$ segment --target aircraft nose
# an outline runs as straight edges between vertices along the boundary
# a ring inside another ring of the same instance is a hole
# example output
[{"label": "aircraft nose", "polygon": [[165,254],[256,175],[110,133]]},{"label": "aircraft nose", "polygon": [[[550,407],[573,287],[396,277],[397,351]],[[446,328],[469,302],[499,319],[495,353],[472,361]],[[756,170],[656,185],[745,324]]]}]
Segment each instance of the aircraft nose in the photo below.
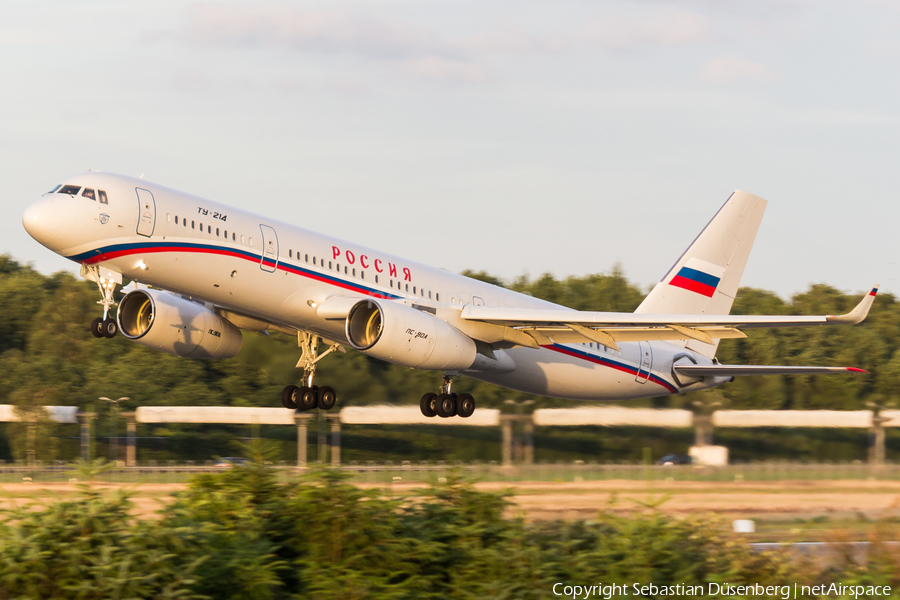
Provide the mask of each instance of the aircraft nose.
[{"label": "aircraft nose", "polygon": [[59,224],[53,206],[54,202],[48,198],[41,198],[27,207],[23,215],[23,225],[28,234],[41,244],[53,250],[58,249]]}]

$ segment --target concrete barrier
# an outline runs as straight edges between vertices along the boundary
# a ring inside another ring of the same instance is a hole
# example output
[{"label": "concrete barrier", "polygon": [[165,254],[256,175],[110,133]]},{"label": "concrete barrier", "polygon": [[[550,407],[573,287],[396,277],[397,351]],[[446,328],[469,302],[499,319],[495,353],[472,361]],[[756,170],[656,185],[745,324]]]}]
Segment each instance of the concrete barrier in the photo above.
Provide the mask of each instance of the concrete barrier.
[{"label": "concrete barrier", "polygon": [[[59,423],[77,423],[79,410],[78,406],[57,406],[49,405],[44,407],[49,415],[50,419]],[[16,422],[20,420],[15,411],[15,405],[0,405],[0,422]]]},{"label": "concrete barrier", "polygon": [[534,424],[538,426],[579,426],[586,425],[619,426],[676,427],[692,427],[693,417],[691,411],[678,409],[655,409],[612,407],[586,407],[569,409],[539,409],[534,411]]},{"label": "concrete barrier", "polygon": [[382,424],[448,425],[479,426],[498,426],[500,422],[500,411],[496,409],[477,409],[472,416],[465,418],[454,417],[448,418],[435,417],[431,418],[425,417],[417,406],[372,405],[368,406],[348,407],[340,410],[340,420],[342,424],[365,424],[369,425]]},{"label": "concrete barrier", "polygon": [[873,413],[867,410],[855,411],[808,410],[721,410],[713,413],[712,422],[715,427],[792,427],[815,428],[869,428],[873,425],[872,421]]},{"label": "concrete barrier", "polygon": [[142,423],[190,423],[291,425],[295,424],[295,411],[284,408],[205,406],[195,407],[154,406],[152,407],[138,407],[135,411],[135,421]]}]

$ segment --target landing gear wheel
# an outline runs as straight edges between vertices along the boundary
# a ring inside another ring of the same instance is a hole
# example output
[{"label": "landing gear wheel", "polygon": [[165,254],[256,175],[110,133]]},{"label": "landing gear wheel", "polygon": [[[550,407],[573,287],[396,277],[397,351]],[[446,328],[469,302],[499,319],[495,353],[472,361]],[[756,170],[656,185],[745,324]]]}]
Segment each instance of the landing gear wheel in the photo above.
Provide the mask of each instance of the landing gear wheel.
[{"label": "landing gear wheel", "polygon": [[318,408],[327,411],[334,407],[337,397],[334,389],[328,386],[323,386],[318,389],[317,398],[317,402]]},{"label": "landing gear wheel", "polygon": [[458,396],[456,404],[457,408],[457,415],[463,418],[468,418],[474,413],[475,407],[475,400],[473,396],[467,393],[463,393]]},{"label": "landing gear wheel", "polygon": [[96,338],[103,338],[104,334],[102,330],[103,322],[104,322],[102,318],[95,318],[91,323],[90,328],[92,335]]},{"label": "landing gear wheel", "polygon": [[441,394],[437,400],[437,415],[444,418],[453,417],[456,413],[456,399],[453,394]]},{"label": "landing gear wheel", "polygon": [[316,408],[317,404],[317,391],[315,388],[301,387],[298,394],[295,398],[296,403],[299,410],[304,411],[310,410]]},{"label": "landing gear wheel", "polygon": [[298,386],[292,385],[288,385],[282,390],[281,399],[282,403],[286,408],[294,410],[297,409],[297,404],[295,398],[298,394],[299,390]]},{"label": "landing gear wheel", "polygon": [[104,337],[109,338],[115,337],[118,332],[118,325],[116,320],[109,318],[102,321],[101,328],[102,333]]},{"label": "landing gear wheel", "polygon": [[420,401],[420,409],[423,415],[430,418],[437,416],[437,403],[438,395],[430,392],[423,395]]}]

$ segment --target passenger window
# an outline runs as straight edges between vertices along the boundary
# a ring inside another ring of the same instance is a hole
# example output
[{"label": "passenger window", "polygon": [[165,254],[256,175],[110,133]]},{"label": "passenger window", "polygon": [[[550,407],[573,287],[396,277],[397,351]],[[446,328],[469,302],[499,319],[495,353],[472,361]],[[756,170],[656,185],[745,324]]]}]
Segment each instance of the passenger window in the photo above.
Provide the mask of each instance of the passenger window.
[{"label": "passenger window", "polygon": [[171,214],[169,213],[167,213],[167,222],[171,222]]},{"label": "passenger window", "polygon": [[98,199],[101,204],[108,204],[108,200],[106,192],[102,190],[98,190]]},{"label": "passenger window", "polygon": [[232,235],[232,240],[235,241],[236,241],[236,233],[233,232]]},{"label": "passenger window", "polygon": [[348,274],[348,267],[345,266],[344,269],[344,274]]},{"label": "passenger window", "polygon": [[438,301],[439,301],[439,293],[436,293],[435,296],[435,300]]},{"label": "passenger window", "polygon": [[186,227],[187,227],[187,221],[188,220],[184,219],[182,221],[183,226]]},{"label": "passenger window", "polygon": [[195,229],[195,225],[196,223],[193,219],[191,223],[191,228],[194,229]]},{"label": "passenger window", "polygon": [[[405,289],[406,292],[410,291],[409,290],[409,286],[410,285],[406,284]],[[415,288],[414,289],[415,291]]]},{"label": "passenger window", "polygon": [[293,250],[289,249],[289,258],[292,258],[292,251]]},{"label": "passenger window", "polygon": [[81,188],[81,186],[70,185],[66,185],[59,189],[58,193],[62,194],[77,195]]},{"label": "passenger window", "polygon": [[416,288],[417,290],[416,286],[413,286],[413,294],[416,294]]},{"label": "passenger window", "polygon": [[379,280],[379,278],[377,274],[375,276],[375,283],[377,284]]},{"label": "passenger window", "polygon": [[179,223],[179,218],[176,214],[175,219],[175,224],[178,225]]},{"label": "passenger window", "polygon": [[209,234],[213,233],[212,232],[212,230],[211,226],[207,226],[208,235]]},{"label": "passenger window", "polygon": [[360,271],[360,275],[363,280],[365,277],[365,273],[364,271]]},{"label": "passenger window", "polygon": [[253,245],[253,240],[251,236],[249,239],[249,246],[252,247]]},{"label": "passenger window", "polygon": [[432,296],[432,292],[430,290],[428,293],[428,297],[430,300]]},{"label": "passenger window", "polygon": [[94,190],[86,187],[82,193],[82,196],[88,198],[92,200],[95,200],[95,194]]},{"label": "passenger window", "polygon": [[352,276],[355,277],[356,275],[356,271],[355,267],[352,271]]},{"label": "passenger window", "polygon": [[203,229],[204,231],[204,227],[201,222],[199,225],[199,230],[202,234]]},{"label": "passenger window", "polygon": [[309,263],[309,259],[308,254],[305,254],[304,257],[305,262]]},{"label": "passenger window", "polygon": [[227,241],[228,237],[227,230],[224,230],[224,237]]},{"label": "passenger window", "polygon": [[245,244],[245,237],[243,234],[241,237],[241,244]]},{"label": "passenger window", "polygon": [[393,285],[393,281],[391,278],[390,282],[390,286],[391,288],[395,287]]},{"label": "passenger window", "polygon": [[217,227],[216,232],[217,237],[219,237],[220,233],[220,229],[218,228]]},{"label": "passenger window", "polygon": [[314,256],[312,261],[313,265],[316,265],[317,263],[317,258]]},{"label": "passenger window", "polygon": [[332,263],[330,260],[328,263],[328,267],[331,271],[332,267]]}]

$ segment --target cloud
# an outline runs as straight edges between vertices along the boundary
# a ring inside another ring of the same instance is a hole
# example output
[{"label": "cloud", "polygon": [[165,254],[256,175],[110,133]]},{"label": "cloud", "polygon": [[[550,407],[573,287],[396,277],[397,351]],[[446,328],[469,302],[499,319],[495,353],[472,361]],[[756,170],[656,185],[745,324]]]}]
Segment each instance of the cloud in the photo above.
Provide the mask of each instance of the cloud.
[{"label": "cloud", "polygon": [[376,17],[335,12],[316,11],[304,12],[288,6],[268,5],[264,6],[203,4],[195,6],[189,11],[187,25],[182,37],[190,42],[205,45],[232,46],[272,46],[327,53],[348,53],[387,58],[403,58],[425,54],[452,55],[454,50],[438,36],[420,28],[412,27],[402,22]]},{"label": "cloud", "polygon": [[690,44],[704,41],[710,38],[712,29],[708,20],[703,16],[676,10],[666,10],[649,17],[639,18],[631,18],[613,17],[592,23],[585,28],[580,37],[588,44],[604,48],[618,50],[633,50],[656,46],[668,46]]},{"label": "cloud", "polygon": [[700,74],[703,79],[723,83],[745,80],[756,81],[770,81],[777,78],[774,72],[761,63],[752,62],[736,56],[729,56],[710,60],[702,68]]},{"label": "cloud", "polygon": [[466,61],[429,56],[410,61],[405,68],[406,72],[413,75],[434,80],[455,80],[479,83],[487,82],[493,79],[493,75],[490,69],[483,65]]},{"label": "cloud", "polygon": [[202,4],[190,8],[185,26],[177,37],[183,42],[205,46],[230,47],[274,47],[293,51],[331,55],[351,55],[379,62],[396,73],[431,80],[478,82],[487,82],[493,79],[492,70],[478,58],[487,51],[513,51],[532,47],[536,42],[520,32],[512,30],[467,39],[459,42],[446,39],[426,29],[388,18],[338,11],[302,11],[290,6],[234,4],[230,5]]}]

